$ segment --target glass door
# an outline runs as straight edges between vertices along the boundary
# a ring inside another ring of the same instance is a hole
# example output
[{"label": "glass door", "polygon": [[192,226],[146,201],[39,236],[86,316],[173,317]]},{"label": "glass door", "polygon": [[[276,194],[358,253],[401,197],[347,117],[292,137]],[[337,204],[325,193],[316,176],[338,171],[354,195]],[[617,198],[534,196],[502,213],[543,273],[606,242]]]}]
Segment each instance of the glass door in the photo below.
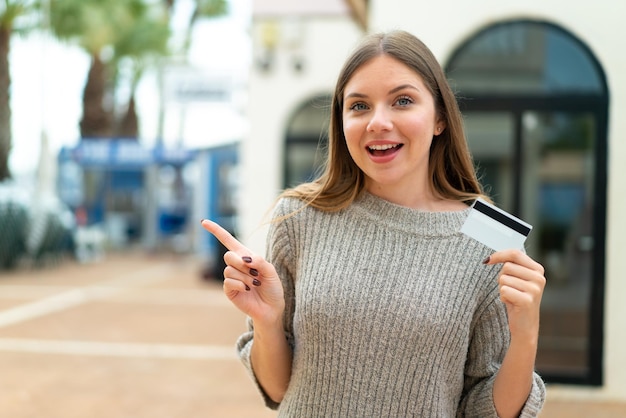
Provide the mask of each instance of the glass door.
[{"label": "glass door", "polygon": [[594,218],[594,146],[596,129],[594,115],[590,113],[546,112],[525,111],[522,115],[521,124],[522,160],[521,173],[521,215],[535,227],[527,242],[527,251],[544,265],[549,282],[545,289],[542,304],[540,340],[537,367],[545,373],[574,376],[587,374],[589,370],[590,310],[594,240],[593,222]]},{"label": "glass door", "polygon": [[542,305],[542,323],[537,366],[546,382],[602,384],[604,273],[606,214],[608,87],[603,69],[591,50],[583,41],[563,28],[544,21],[522,19],[498,22],[478,30],[454,51],[445,70],[459,96],[459,103],[465,118],[469,141],[484,188],[500,207],[517,215],[535,226],[527,241],[527,252],[545,266],[548,281]]},{"label": "glass door", "polygon": [[534,226],[526,244],[526,251],[545,267],[548,281],[542,302],[541,325],[537,367],[540,373],[557,381],[586,378],[591,372],[593,331],[590,325],[595,317],[590,305],[593,298],[593,264],[596,232],[594,228],[596,158],[594,146],[597,142],[597,123],[594,113],[525,110],[505,112],[491,111],[472,111],[466,113],[466,127],[469,145],[475,161],[480,180],[489,196],[502,208],[519,216]]}]

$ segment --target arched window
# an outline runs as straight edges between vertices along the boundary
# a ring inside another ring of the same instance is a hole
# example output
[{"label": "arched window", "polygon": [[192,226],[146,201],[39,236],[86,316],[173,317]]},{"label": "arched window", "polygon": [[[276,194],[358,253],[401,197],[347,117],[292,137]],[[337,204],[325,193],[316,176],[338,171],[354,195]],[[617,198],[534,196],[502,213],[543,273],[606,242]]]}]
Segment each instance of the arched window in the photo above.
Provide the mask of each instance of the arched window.
[{"label": "arched window", "polygon": [[471,36],[450,58],[445,72],[456,90],[464,116],[469,144],[486,191],[503,208],[523,218],[534,226],[527,242],[527,252],[544,265],[548,281],[542,302],[541,325],[537,368],[547,381],[569,383],[602,384],[603,316],[605,240],[608,91],[603,71],[591,52],[580,40],[561,28],[546,22],[524,20],[504,22],[486,28]]},{"label": "arched window", "polygon": [[325,159],[324,151],[327,143],[327,135],[330,112],[331,95],[319,95],[303,103],[293,114],[288,124],[285,145],[284,187],[292,187],[303,182],[313,180]]}]

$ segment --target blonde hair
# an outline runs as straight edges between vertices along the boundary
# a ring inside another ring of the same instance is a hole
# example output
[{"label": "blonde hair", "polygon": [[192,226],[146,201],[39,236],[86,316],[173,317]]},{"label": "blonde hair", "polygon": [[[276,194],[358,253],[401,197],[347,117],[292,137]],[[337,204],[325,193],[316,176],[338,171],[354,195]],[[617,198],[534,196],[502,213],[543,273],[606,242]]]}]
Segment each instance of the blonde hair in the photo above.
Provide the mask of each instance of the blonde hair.
[{"label": "blonde hair", "polygon": [[478,197],[485,197],[476,175],[464,132],[462,116],[455,96],[448,83],[443,70],[428,47],[412,34],[404,31],[393,31],[386,33],[373,34],[364,38],[345,63],[339,75],[332,100],[328,139],[327,159],[322,173],[316,180],[285,190],[279,197],[296,197],[308,205],[324,211],[334,212],[345,208],[351,204],[364,188],[365,175],[352,159],[349,153],[343,132],[342,116],[345,87],[356,70],[376,56],[387,55],[403,63],[420,75],[433,97],[438,118],[444,122],[445,129],[432,143],[430,150],[429,167],[433,191],[443,198],[469,203]]}]

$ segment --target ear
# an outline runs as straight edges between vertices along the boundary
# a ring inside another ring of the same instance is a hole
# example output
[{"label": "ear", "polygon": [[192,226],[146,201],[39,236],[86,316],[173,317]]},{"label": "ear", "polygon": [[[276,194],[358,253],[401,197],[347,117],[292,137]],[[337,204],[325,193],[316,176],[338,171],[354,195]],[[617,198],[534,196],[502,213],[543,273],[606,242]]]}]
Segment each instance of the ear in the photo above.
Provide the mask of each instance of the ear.
[{"label": "ear", "polygon": [[438,136],[445,130],[446,126],[446,125],[445,121],[441,120],[438,120],[435,125],[435,129],[434,136]]}]

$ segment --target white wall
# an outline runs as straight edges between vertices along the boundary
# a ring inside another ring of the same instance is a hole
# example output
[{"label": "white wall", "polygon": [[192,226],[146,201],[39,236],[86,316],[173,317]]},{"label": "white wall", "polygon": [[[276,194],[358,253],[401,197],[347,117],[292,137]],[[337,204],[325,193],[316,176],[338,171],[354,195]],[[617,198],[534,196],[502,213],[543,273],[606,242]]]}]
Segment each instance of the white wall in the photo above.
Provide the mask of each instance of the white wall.
[{"label": "white wall", "polygon": [[610,96],[608,140],[609,144],[607,238],[605,312],[604,386],[598,390],[560,387],[549,390],[549,396],[563,397],[587,395],[594,397],[626,400],[626,355],[623,354],[626,346],[626,327],[623,323],[626,316],[626,305],[622,302],[626,292],[626,281],[622,278],[626,269],[626,188],[623,182],[626,177],[626,120],[623,116],[626,112],[626,57],[623,53],[623,37],[620,33],[624,24],[623,19],[626,15],[626,3],[604,0],[577,4],[574,8],[569,0],[527,0],[523,2],[504,2],[496,0],[484,0],[480,2],[469,2],[449,0],[428,3],[397,0],[371,0],[370,30],[406,29],[420,37],[443,63],[457,46],[478,30],[498,21],[525,18],[544,20],[560,26],[575,35],[591,49],[606,73]]},{"label": "white wall", "polygon": [[[626,305],[622,300],[626,293],[626,281],[622,276],[626,269],[626,188],[622,183],[626,176],[626,119],[622,117],[626,112],[626,56],[623,52],[623,38],[620,34],[626,12],[626,3],[612,0],[598,0],[592,3],[581,3],[573,7],[571,2],[564,0],[528,0],[514,3],[491,0],[472,2],[445,0],[427,3],[398,0],[370,0],[370,30],[406,29],[420,37],[443,63],[457,47],[475,32],[498,21],[524,18],[544,20],[560,26],[575,35],[591,49],[606,73],[610,97],[608,140],[609,144],[605,325],[604,386],[598,389],[574,387],[550,387],[549,397],[585,397],[626,400],[626,328],[622,322],[626,316]],[[303,75],[294,74],[288,67],[286,54],[279,54],[276,71],[264,75],[253,69],[250,80],[250,96],[248,112],[250,119],[250,136],[244,139],[242,149],[242,239],[254,251],[264,254],[265,228],[258,228],[266,211],[270,207],[282,184],[283,148],[286,125],[291,114],[305,100],[318,93],[332,91],[340,67],[361,34],[354,23],[346,19],[316,20],[307,23],[305,53],[308,68]]]},{"label": "white wall", "polygon": [[283,153],[287,124],[293,112],[306,100],[321,93],[331,93],[341,65],[362,34],[353,21],[347,17],[336,17],[331,19],[315,19],[303,23],[302,50],[305,57],[304,70],[300,73],[295,72],[291,65],[291,54],[287,48],[279,45],[273,69],[266,73],[260,72],[253,64],[250,77],[250,92],[248,106],[250,133],[243,141],[241,151],[242,174],[241,199],[240,237],[247,246],[257,253],[264,254],[266,228],[259,226],[266,220],[265,216],[282,187]]}]

